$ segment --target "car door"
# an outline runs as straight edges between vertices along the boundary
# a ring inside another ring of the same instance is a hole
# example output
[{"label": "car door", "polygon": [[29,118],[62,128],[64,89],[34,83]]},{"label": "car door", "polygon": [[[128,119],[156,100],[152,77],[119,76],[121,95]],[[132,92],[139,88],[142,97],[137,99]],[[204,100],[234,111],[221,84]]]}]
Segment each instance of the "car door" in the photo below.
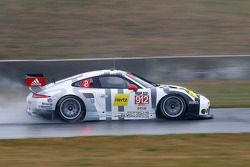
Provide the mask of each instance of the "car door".
[{"label": "car door", "polygon": [[[132,81],[125,77],[120,75],[108,75],[104,76],[100,76],[98,77],[99,83],[101,89],[105,89],[105,94],[101,95],[105,98],[105,103],[106,119],[108,120],[112,120],[135,119],[147,119],[150,117],[151,105],[151,98],[150,89],[144,88],[138,85]],[[129,90],[128,87],[130,84],[134,84],[138,87],[138,91]]]},{"label": "car door", "polygon": [[106,120],[106,116],[105,109],[103,106],[105,106],[105,95],[105,89],[100,88],[97,80],[96,77],[89,77],[91,78],[86,78],[82,80],[76,82],[71,85],[76,88],[73,89],[76,94],[78,94],[75,92],[79,92],[78,96],[81,97],[85,104],[86,112],[85,120]]}]

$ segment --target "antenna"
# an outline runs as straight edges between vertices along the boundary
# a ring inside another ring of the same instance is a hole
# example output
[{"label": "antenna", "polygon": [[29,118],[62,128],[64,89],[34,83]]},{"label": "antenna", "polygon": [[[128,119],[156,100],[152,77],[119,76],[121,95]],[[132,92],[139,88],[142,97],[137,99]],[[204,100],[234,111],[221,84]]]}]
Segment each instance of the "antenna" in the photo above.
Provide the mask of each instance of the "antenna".
[{"label": "antenna", "polygon": [[116,59],[114,59],[113,62],[113,69],[116,70]]}]

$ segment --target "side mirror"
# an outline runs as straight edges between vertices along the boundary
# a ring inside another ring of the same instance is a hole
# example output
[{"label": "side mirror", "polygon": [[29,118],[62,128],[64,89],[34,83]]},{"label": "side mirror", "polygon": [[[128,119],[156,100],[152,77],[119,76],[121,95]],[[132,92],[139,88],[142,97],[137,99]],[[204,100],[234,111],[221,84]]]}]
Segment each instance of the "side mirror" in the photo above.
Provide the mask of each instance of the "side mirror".
[{"label": "side mirror", "polygon": [[132,90],[136,92],[138,89],[138,87],[136,85],[132,84],[131,83],[128,87],[129,90]]}]

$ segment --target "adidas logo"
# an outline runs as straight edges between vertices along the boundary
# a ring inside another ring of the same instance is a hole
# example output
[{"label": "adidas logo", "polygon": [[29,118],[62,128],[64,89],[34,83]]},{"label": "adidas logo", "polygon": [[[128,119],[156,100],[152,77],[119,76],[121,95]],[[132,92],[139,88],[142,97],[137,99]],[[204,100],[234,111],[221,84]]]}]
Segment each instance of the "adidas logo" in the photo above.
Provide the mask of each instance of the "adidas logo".
[{"label": "adidas logo", "polygon": [[31,83],[31,86],[41,86],[41,84],[37,78]]}]

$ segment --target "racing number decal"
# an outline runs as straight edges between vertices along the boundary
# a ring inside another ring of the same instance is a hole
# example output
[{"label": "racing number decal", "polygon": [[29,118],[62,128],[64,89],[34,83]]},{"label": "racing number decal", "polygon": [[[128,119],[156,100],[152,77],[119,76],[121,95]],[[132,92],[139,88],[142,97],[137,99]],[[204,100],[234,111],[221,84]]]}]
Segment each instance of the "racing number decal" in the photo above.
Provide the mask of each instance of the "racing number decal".
[{"label": "racing number decal", "polygon": [[136,95],[135,98],[135,104],[149,104],[149,96],[147,95]]},{"label": "racing number decal", "polygon": [[82,83],[82,87],[87,88],[91,87],[90,86],[90,80],[88,79],[84,80]]}]

